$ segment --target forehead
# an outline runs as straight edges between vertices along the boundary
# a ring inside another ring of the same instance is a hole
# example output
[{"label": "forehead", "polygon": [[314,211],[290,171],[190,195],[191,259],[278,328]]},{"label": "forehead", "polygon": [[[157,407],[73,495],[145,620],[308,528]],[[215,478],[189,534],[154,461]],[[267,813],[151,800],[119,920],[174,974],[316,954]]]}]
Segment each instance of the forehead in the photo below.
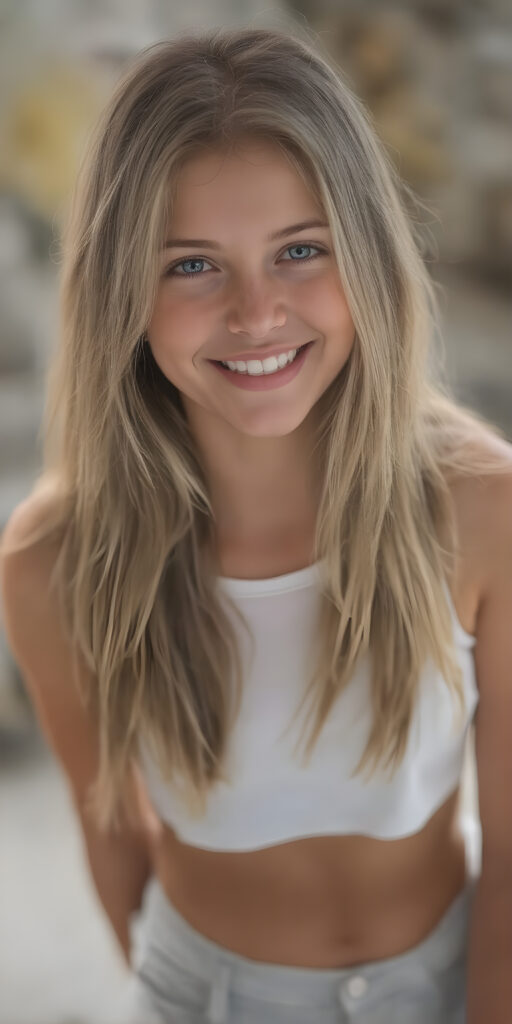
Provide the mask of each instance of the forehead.
[{"label": "forehead", "polygon": [[206,149],[184,163],[175,180],[173,192],[173,224],[184,219],[196,221],[206,218],[214,220],[227,216],[269,214],[273,216],[283,210],[296,210],[298,215],[320,212],[312,190],[280,146],[270,141],[253,139],[237,143],[228,151],[220,149]]}]

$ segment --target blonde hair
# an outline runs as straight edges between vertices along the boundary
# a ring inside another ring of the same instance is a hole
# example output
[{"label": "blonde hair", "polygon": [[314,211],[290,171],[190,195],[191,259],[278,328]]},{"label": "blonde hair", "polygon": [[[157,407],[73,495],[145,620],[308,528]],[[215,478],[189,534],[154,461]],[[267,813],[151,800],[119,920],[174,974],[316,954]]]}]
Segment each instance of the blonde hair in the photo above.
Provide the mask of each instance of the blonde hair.
[{"label": "blonde hair", "polygon": [[331,708],[364,652],[371,652],[373,729],[355,773],[383,764],[395,771],[404,755],[422,667],[430,656],[463,709],[463,693],[443,580],[453,569],[458,543],[448,480],[453,473],[487,473],[502,465],[478,439],[505,435],[456,402],[434,374],[431,345],[438,313],[435,294],[399,192],[404,190],[363,108],[346,85],[338,68],[312,42],[275,29],[247,28],[190,33],[145,49],[122,79],[103,114],[78,177],[63,242],[60,340],[49,367],[44,422],[44,466],[34,491],[52,490],[51,511],[36,536],[53,533],[60,541],[53,577],[76,657],[82,656],[94,679],[81,693],[99,721],[100,766],[90,800],[101,828],[117,821],[120,792],[129,759],[137,757],[144,736],[167,779],[182,774],[193,813],[202,813],[209,788],[222,778],[227,739],[238,711],[243,675],[236,637],[216,591],[215,522],[207,481],[176,389],[160,371],[144,339],[154,306],[160,271],[159,254],[172,210],[172,186],[183,163],[203,149],[228,148],[244,137],[257,137],[277,144],[311,188],[329,220],[339,273],[357,334],[348,362],[320,399],[315,451],[322,485],[313,553],[321,565],[321,615],[316,666],[303,699],[313,701],[305,757],[309,757]]}]

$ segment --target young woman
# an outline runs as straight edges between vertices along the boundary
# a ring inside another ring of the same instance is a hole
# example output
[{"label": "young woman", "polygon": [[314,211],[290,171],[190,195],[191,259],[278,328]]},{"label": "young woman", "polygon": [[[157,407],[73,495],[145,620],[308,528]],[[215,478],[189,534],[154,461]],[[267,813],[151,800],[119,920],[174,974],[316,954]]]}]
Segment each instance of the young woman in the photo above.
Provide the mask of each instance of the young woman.
[{"label": "young woman", "polygon": [[[97,890],[135,976],[127,1021],[412,1024],[507,1024],[512,1000],[512,814],[503,781],[512,774],[512,447],[499,431],[456,403],[434,369],[430,345],[436,320],[435,294],[413,236],[395,174],[361,106],[329,59],[308,39],[267,28],[185,35],[144,51],[116,90],[92,141],[78,181],[64,243],[61,337],[49,370],[43,471],[31,496],[14,511],[3,537],[3,588],[7,634],[47,736],[69,780]],[[481,872],[470,872],[458,804],[465,740],[474,721],[483,844]]]}]

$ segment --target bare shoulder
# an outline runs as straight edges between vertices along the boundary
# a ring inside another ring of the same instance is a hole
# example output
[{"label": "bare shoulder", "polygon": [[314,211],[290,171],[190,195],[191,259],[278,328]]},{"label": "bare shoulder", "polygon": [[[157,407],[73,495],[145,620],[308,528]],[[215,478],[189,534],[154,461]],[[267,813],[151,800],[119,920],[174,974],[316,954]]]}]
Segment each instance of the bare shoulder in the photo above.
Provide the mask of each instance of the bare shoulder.
[{"label": "bare shoulder", "polygon": [[19,503],[13,510],[2,532],[0,550],[3,558],[10,553],[11,546],[16,547],[19,543],[23,544],[36,529],[43,526],[51,513],[54,502],[50,491],[31,495]]},{"label": "bare shoulder", "polygon": [[[45,533],[52,511],[48,496],[31,496],[15,507],[2,532],[0,548],[0,588],[3,623],[8,644],[30,690],[32,685],[38,685],[41,677],[39,673],[32,673],[32,663],[38,657],[44,660],[44,646],[56,644],[59,627],[57,602],[51,591],[51,579],[58,552],[55,541]],[[27,671],[27,659],[31,664]]]},{"label": "bare shoulder", "polygon": [[[475,472],[471,474],[460,474],[453,478],[450,489],[453,500],[459,533],[461,562],[458,573],[461,580],[471,581],[480,591],[486,587],[489,575],[512,543],[512,444],[499,438],[485,437],[479,439],[476,454],[479,462],[489,460],[491,468],[483,474],[475,461]],[[493,461],[501,461],[501,468],[492,468]]]},{"label": "bare shoulder", "polygon": [[55,497],[49,489],[28,497],[14,508],[2,532],[0,544],[0,563],[2,567],[2,579],[19,588],[30,586],[31,590],[38,585],[38,581],[43,584],[58,551],[54,537],[47,534],[47,528],[53,521],[57,505]]},{"label": "bare shoulder", "polygon": [[482,601],[492,594],[497,595],[504,587],[510,600],[512,588],[512,445],[507,442],[500,442],[500,451],[508,462],[508,468],[499,473],[491,473],[484,486],[480,485],[479,515],[477,536],[483,559],[481,569],[482,591]]},{"label": "bare shoulder", "polygon": [[[57,650],[63,652],[65,640],[60,621],[56,592],[50,583],[59,547],[53,536],[45,533],[48,524],[52,522],[53,508],[50,495],[31,496],[16,506],[3,530],[1,544],[1,587],[4,623],[8,642],[32,694],[41,688],[46,677],[45,667],[56,655]],[[57,686],[58,676],[53,676],[52,687]],[[67,670],[63,677],[70,679]],[[41,672],[37,667],[39,661]]]},{"label": "bare shoulder", "polygon": [[[461,625],[470,635],[476,635],[481,605],[497,566],[503,563],[503,555],[510,543],[512,520],[512,445],[496,437],[481,435],[475,443],[475,472],[453,474],[450,479],[449,486],[457,526],[458,540],[454,570],[450,583],[453,602]],[[481,471],[481,464],[486,464],[486,472]],[[494,464],[499,464],[499,468],[489,468]]]}]

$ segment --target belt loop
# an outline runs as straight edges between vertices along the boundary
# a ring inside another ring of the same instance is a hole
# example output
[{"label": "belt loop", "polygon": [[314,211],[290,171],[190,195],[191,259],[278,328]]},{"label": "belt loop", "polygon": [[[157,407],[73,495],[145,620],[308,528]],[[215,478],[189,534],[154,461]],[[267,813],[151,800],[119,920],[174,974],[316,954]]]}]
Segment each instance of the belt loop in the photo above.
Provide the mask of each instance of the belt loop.
[{"label": "belt loop", "polygon": [[230,977],[230,969],[228,965],[221,965],[218,976],[213,982],[210,994],[210,998],[207,1011],[207,1019],[210,1024],[226,1024],[227,1018]]}]

